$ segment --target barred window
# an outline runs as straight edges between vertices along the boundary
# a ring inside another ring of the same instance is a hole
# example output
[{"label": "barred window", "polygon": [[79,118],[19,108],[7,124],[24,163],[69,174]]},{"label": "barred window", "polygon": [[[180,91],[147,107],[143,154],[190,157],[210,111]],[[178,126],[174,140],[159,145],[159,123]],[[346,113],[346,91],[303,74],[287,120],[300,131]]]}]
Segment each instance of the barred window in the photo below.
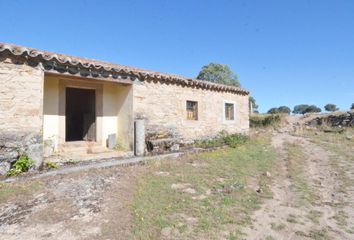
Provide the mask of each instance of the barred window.
[{"label": "barred window", "polygon": [[225,103],[225,119],[228,120],[234,120],[234,104],[230,103]]},{"label": "barred window", "polygon": [[187,118],[189,120],[198,120],[198,102],[194,101],[188,101],[186,102]]}]

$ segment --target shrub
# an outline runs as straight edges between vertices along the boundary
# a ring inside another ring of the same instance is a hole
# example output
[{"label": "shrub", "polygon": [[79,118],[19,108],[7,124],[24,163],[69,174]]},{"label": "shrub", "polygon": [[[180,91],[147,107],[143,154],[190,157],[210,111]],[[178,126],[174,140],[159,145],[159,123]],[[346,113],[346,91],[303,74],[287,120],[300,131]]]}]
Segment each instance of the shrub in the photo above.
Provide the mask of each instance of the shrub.
[{"label": "shrub", "polygon": [[21,155],[12,165],[11,169],[7,172],[7,175],[10,176],[16,175],[22,172],[28,171],[28,170],[32,165],[33,167],[34,161],[30,159],[29,158],[29,157],[25,155]]},{"label": "shrub", "polygon": [[249,137],[245,135],[239,134],[232,134],[227,136],[223,139],[226,145],[227,144],[229,146],[234,148],[238,146],[243,144],[249,140]]},{"label": "shrub", "polygon": [[218,137],[209,139],[201,140],[197,140],[194,142],[194,146],[199,147],[206,148],[211,147],[215,147],[220,146],[225,144],[222,138]]},{"label": "shrub", "polygon": [[353,110],[354,110],[354,104],[353,102],[350,109]]},{"label": "shrub", "polygon": [[250,127],[262,127],[273,126],[279,123],[281,119],[279,115],[275,114],[270,114],[272,115],[266,114],[258,114],[256,115],[252,115],[250,118]]},{"label": "shrub", "polygon": [[211,147],[215,147],[225,145],[227,145],[231,147],[236,147],[246,142],[249,138],[248,136],[240,134],[227,134],[227,132],[223,131],[222,131],[214,138],[212,138],[204,140],[197,140],[194,142],[194,146],[206,148]]}]

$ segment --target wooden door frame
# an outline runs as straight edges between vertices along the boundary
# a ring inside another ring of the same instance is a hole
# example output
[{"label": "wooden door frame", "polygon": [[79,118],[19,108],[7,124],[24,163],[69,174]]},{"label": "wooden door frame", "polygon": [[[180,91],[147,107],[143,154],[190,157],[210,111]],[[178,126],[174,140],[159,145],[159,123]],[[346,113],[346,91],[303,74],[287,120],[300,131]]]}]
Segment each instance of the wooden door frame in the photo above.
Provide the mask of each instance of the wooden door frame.
[{"label": "wooden door frame", "polygon": [[85,81],[70,80],[64,79],[59,79],[59,140],[59,144],[66,144],[66,112],[65,114],[66,106],[66,88],[73,87],[71,88],[91,89],[95,90],[96,94],[96,100],[95,98],[96,107],[95,105],[96,111],[96,143],[102,144],[102,126],[103,104],[103,83],[92,83]]}]

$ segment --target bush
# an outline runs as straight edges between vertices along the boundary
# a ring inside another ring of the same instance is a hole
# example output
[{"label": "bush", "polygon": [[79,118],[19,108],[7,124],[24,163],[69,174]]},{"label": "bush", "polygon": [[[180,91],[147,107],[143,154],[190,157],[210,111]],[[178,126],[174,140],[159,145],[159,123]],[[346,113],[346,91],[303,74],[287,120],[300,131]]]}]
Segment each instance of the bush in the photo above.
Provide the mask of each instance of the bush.
[{"label": "bush", "polygon": [[28,158],[29,157],[25,155],[21,155],[12,165],[11,169],[7,172],[7,175],[10,176],[16,175],[22,172],[28,171],[28,170],[32,165],[33,167],[34,161]]},{"label": "bush", "polygon": [[245,143],[249,140],[249,137],[245,135],[239,134],[232,134],[227,136],[223,139],[226,145],[227,144],[229,146],[234,148]]},{"label": "bush", "polygon": [[353,110],[354,110],[354,104],[353,102],[350,109]]},{"label": "bush", "polygon": [[194,146],[203,148],[214,147],[220,146],[224,145],[224,142],[222,138],[215,137],[217,138],[213,138],[204,140],[197,140],[194,142]]},{"label": "bush", "polygon": [[206,148],[211,147],[215,147],[220,146],[227,145],[231,147],[236,147],[246,142],[249,138],[248,136],[240,134],[233,134],[229,135],[224,131],[222,131],[214,138],[203,140],[197,140],[194,142],[194,146]]},{"label": "bush", "polygon": [[270,114],[272,115],[266,114],[258,114],[256,115],[252,115],[250,118],[250,127],[262,127],[273,126],[279,123],[281,119],[279,115],[275,114]]}]

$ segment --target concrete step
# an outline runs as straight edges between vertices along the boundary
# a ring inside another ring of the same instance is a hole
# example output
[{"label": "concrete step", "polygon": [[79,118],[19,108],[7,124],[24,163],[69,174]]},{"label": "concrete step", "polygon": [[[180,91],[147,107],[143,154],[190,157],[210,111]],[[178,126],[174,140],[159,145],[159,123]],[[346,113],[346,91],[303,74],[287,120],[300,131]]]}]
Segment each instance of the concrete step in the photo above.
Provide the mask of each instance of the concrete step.
[{"label": "concrete step", "polygon": [[113,151],[102,146],[97,143],[88,143],[83,141],[79,141],[77,142],[68,142],[64,144],[60,145],[58,149],[60,153],[83,153],[81,154],[88,153],[102,153],[111,151]]}]

